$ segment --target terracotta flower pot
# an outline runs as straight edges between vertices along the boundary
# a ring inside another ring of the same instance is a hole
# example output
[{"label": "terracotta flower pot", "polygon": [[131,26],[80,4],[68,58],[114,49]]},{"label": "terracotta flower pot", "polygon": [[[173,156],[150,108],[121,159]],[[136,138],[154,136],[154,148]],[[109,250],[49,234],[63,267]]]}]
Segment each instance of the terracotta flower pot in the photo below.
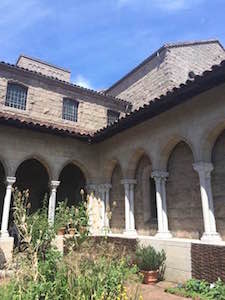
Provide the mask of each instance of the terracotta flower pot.
[{"label": "terracotta flower pot", "polygon": [[158,270],[156,271],[141,271],[141,273],[142,273],[144,277],[143,280],[144,284],[155,284],[158,280],[159,272]]},{"label": "terracotta flower pot", "polygon": [[61,236],[65,234],[65,228],[63,227],[59,229],[58,230],[57,234]]},{"label": "terracotta flower pot", "polygon": [[75,235],[75,231],[76,233],[75,228],[69,228],[68,231],[70,235]]}]

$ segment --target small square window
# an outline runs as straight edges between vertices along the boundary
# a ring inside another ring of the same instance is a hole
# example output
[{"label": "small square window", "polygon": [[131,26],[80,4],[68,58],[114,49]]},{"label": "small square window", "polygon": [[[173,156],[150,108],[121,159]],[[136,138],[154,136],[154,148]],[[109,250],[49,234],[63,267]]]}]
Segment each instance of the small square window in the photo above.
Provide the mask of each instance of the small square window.
[{"label": "small square window", "polygon": [[120,113],[115,111],[109,110],[107,112],[107,125],[113,124],[113,123],[119,119]]},{"label": "small square window", "polygon": [[17,84],[11,83],[9,83],[7,87],[7,91],[5,105],[11,107],[23,110],[26,110],[27,90],[27,88],[23,86]]},{"label": "small square window", "polygon": [[63,99],[63,113],[62,118],[66,120],[71,120],[69,121],[77,122],[78,108],[78,104],[79,104],[76,100],[68,99]]}]

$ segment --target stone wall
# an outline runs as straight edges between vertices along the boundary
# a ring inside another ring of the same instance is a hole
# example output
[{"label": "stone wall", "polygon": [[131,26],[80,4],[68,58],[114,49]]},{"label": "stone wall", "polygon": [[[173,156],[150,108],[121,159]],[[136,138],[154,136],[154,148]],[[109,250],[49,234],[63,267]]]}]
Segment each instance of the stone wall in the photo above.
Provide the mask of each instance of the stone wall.
[{"label": "stone wall", "polygon": [[168,164],[168,169],[169,175],[167,185],[167,204],[169,224],[169,228],[174,236],[178,237],[199,239],[203,233],[203,223],[201,203],[200,188],[198,176],[194,170],[192,165],[193,163],[193,156],[190,148],[183,141],[175,147],[170,156]]},{"label": "stone wall", "polygon": [[[35,119],[35,121],[52,123],[56,126],[66,127],[79,130],[82,133],[93,132],[107,125],[107,110],[109,109],[121,112],[121,116],[124,115],[125,107],[115,100],[96,95],[78,88],[48,79],[40,78],[21,72],[20,70],[12,71],[0,67],[0,109],[1,111],[19,115],[23,118],[24,117]],[[20,110],[6,106],[5,105],[5,101],[7,89],[7,85],[8,81],[21,84],[28,87],[26,111]],[[78,118],[77,122],[62,119],[63,98],[70,98],[79,102],[78,111]]]},{"label": "stone wall", "polygon": [[169,46],[160,51],[149,60],[138,68],[133,72],[109,89],[108,93],[114,96],[131,101],[135,108],[136,108],[165,93],[173,88],[178,86],[183,83],[188,79],[188,75],[190,71],[194,71],[195,75],[200,74],[204,71],[211,68],[212,65],[220,63],[225,58],[225,54],[224,50],[218,42],[208,42],[198,44],[196,43],[177,46]]},{"label": "stone wall", "polygon": [[150,181],[151,173],[152,169],[150,161],[147,156],[143,156],[140,160],[138,164],[135,177],[137,181],[137,183],[135,186],[134,206],[136,230],[137,230],[138,234],[145,235],[154,235],[157,230],[157,222],[151,218],[151,204],[152,204],[151,200]]},{"label": "stone wall", "polygon": [[110,226],[112,230],[112,232],[116,233],[119,232],[123,232],[125,228],[125,214],[124,187],[121,183],[122,178],[123,180],[121,168],[119,165],[116,165],[113,171],[111,184],[112,182],[112,187],[110,191],[110,206],[112,214],[112,216],[110,222]]},{"label": "stone wall", "polygon": [[213,149],[212,158],[212,162],[214,166],[214,170],[212,172],[212,187],[214,203],[215,217],[216,217],[217,227],[218,232],[220,233],[223,239],[225,239],[225,147],[224,149],[225,143],[225,131],[223,131],[223,132],[218,138]]}]

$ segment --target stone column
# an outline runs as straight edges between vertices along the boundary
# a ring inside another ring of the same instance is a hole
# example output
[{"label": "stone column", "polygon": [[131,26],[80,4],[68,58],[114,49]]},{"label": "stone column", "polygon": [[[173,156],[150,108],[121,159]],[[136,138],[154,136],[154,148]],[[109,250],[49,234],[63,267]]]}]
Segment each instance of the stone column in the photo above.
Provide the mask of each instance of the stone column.
[{"label": "stone column", "polygon": [[97,192],[98,191],[97,186],[96,184],[88,184],[86,187],[87,192],[88,194],[87,199],[88,197],[88,207],[87,207],[89,219],[89,223],[90,233],[92,234],[96,233],[97,229],[97,224],[95,227],[94,220],[94,204],[96,197],[95,195]]},{"label": "stone column", "polygon": [[49,224],[53,225],[54,223],[55,214],[56,198],[57,187],[59,186],[60,182],[61,181],[51,181],[51,190],[49,200],[48,217]]},{"label": "stone column", "polygon": [[134,184],[136,184],[136,180],[134,179],[125,179],[120,182],[124,185],[125,193],[125,230],[124,234],[135,235],[136,235],[135,223],[134,212]]},{"label": "stone column", "polygon": [[8,224],[10,207],[12,191],[12,185],[15,183],[16,179],[15,177],[7,177],[6,180],[7,187],[6,188],[6,193],[4,198],[4,202],[2,218],[1,229],[1,238],[7,237],[9,236],[8,231]]},{"label": "stone column", "polygon": [[161,238],[171,238],[172,236],[168,229],[168,218],[167,214],[166,195],[166,186],[165,188],[166,182],[166,178],[168,177],[168,173],[163,171],[159,171],[157,170],[152,172],[152,178],[154,178],[156,187],[156,195],[157,213],[158,227],[158,231],[156,235],[156,237]]},{"label": "stone column", "polygon": [[105,204],[105,189],[104,184],[100,184],[99,187],[99,196],[101,203],[101,214],[100,212],[101,220],[101,228],[102,232],[104,230],[105,222],[105,215],[106,211]]},{"label": "stone column", "polygon": [[112,186],[110,185],[112,184],[104,184],[105,196],[105,214],[104,225],[106,229],[110,230],[109,218],[110,208],[110,204],[109,193]]},{"label": "stone column", "polygon": [[200,188],[202,204],[203,215],[204,227],[204,232],[202,237],[201,240],[206,241],[220,241],[221,239],[220,235],[219,234],[216,229],[216,224],[214,212],[214,208],[213,201],[211,185],[211,171],[213,170],[213,166],[211,163],[205,162],[197,162],[199,163],[194,163],[193,166],[194,170],[198,173],[200,182]]}]

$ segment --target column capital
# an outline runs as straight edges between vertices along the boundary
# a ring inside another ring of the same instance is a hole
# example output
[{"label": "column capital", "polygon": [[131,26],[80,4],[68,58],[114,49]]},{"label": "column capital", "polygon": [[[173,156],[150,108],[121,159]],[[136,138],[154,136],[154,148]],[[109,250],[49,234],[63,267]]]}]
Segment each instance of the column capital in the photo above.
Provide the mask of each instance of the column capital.
[{"label": "column capital", "polygon": [[88,184],[87,183],[86,188],[88,192],[88,193],[97,192],[99,187],[98,184],[90,183],[92,184]]},{"label": "column capital", "polygon": [[152,171],[151,177],[155,179],[166,179],[168,177],[169,173],[165,171],[157,170],[153,170],[155,171]]},{"label": "column capital", "polygon": [[105,184],[100,184],[99,187],[101,190],[105,191],[105,192],[110,190],[112,187],[113,186],[109,183],[103,183]]},{"label": "column capital", "polygon": [[213,169],[213,164],[209,162],[201,162],[203,161],[195,163],[193,165],[194,170],[200,174],[205,174],[206,176],[210,176],[210,174]]},{"label": "column capital", "polygon": [[6,183],[9,185],[13,185],[16,181],[16,177],[6,177]]},{"label": "column capital", "polygon": [[56,188],[60,185],[60,181],[58,181],[52,180],[50,183],[52,188]]},{"label": "column capital", "polygon": [[122,181],[121,179],[121,184],[137,184],[137,180],[135,179],[123,179]]}]

